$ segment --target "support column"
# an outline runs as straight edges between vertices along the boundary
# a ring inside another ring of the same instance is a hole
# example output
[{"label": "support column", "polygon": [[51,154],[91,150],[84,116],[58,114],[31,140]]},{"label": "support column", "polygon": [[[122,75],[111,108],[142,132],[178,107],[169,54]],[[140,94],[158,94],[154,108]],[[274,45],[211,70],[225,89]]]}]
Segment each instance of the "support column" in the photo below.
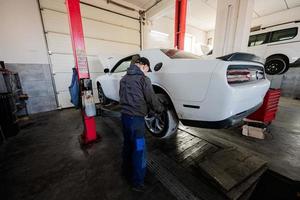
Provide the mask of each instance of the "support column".
[{"label": "support column", "polygon": [[184,42],[186,27],[186,16],[187,4],[187,0],[176,0],[175,7],[175,35],[174,47],[178,49],[183,50],[184,48]]},{"label": "support column", "polygon": [[216,26],[215,30],[214,39],[213,55],[217,57],[220,56],[235,52],[246,52],[247,50],[249,36],[250,32],[253,10],[254,4],[254,0],[218,0],[217,5],[217,9]]},{"label": "support column", "polygon": [[[80,4],[79,0],[66,0],[67,11],[69,19],[70,32],[72,43],[74,58],[75,63],[79,81],[79,87],[80,97],[82,100],[81,104],[83,104],[84,99],[93,98],[92,93],[92,85],[90,77],[85,47],[81,15],[80,8]],[[94,116],[87,116],[86,112],[83,105],[81,105],[81,112],[84,125],[84,129],[80,141],[83,144],[88,144],[97,141],[97,137],[96,130],[96,125]]]}]

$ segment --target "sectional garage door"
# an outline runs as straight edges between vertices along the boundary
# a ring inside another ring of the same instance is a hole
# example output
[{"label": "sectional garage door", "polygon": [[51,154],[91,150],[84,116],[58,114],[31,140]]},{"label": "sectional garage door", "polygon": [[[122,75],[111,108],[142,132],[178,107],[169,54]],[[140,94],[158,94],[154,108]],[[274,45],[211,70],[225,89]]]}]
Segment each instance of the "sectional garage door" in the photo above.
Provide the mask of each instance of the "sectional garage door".
[{"label": "sectional garage door", "polygon": [[[103,66],[100,57],[111,55],[126,55],[138,51],[140,43],[139,21],[137,20],[115,14],[110,12],[86,5],[81,4],[81,10],[87,55],[92,80],[103,73]],[[64,0],[39,0],[45,32],[47,42],[52,66],[53,76],[57,93],[58,102],[60,108],[64,108],[71,107],[70,98],[68,88],[70,84],[72,73],[72,68],[74,65],[68,20]],[[94,94],[96,94],[96,83],[93,81]]]}]

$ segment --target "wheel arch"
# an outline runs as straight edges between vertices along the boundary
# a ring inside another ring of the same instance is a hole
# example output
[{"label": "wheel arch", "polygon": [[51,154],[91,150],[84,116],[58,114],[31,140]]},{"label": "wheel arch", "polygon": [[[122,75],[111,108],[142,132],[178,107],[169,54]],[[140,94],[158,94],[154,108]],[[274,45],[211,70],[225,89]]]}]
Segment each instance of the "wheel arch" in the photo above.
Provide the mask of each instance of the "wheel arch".
[{"label": "wheel arch", "polygon": [[152,84],[154,92],[157,94],[159,93],[162,94],[166,95],[166,96],[171,103],[173,105],[171,105],[174,110],[175,110],[176,116],[179,120],[176,110],[176,109],[170,96],[166,90],[167,89],[165,89],[161,86],[156,84]]},{"label": "wheel arch", "polygon": [[290,60],[288,56],[284,54],[280,53],[276,53],[276,54],[269,55],[266,59],[266,62],[269,58],[270,59],[273,57],[280,57],[284,58],[287,62],[287,65],[289,65],[289,62]]},{"label": "wheel arch", "polygon": [[101,87],[101,84],[99,80],[96,80],[96,86],[98,88],[96,88],[98,92],[100,85]]}]

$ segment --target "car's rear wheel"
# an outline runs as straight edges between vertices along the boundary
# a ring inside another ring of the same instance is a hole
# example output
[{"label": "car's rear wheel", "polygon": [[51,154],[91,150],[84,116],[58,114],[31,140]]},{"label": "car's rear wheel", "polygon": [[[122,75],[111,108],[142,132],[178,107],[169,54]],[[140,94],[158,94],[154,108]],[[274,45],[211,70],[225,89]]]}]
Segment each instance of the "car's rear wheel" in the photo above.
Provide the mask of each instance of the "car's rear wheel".
[{"label": "car's rear wheel", "polygon": [[[178,127],[179,121],[175,112],[174,108],[170,108],[160,114],[156,114],[154,113],[148,114],[145,118],[145,123],[148,130],[153,136],[160,138],[166,138],[176,133]],[[172,104],[166,96],[162,94],[158,94],[159,98],[163,99],[164,101],[168,101],[169,104]]]},{"label": "car's rear wheel", "polygon": [[281,74],[285,73],[289,68],[288,62],[284,57],[280,56],[273,56],[269,58],[268,58],[265,65],[265,72],[270,75],[274,75]]}]

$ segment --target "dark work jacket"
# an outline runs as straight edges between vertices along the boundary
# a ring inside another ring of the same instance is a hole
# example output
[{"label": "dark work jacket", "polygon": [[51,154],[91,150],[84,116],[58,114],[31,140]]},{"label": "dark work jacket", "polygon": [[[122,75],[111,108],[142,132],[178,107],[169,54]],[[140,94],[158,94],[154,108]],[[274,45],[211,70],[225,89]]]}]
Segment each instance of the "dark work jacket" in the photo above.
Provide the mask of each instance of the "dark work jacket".
[{"label": "dark work jacket", "polygon": [[127,70],[127,74],[121,79],[120,84],[120,89],[119,93],[120,99],[120,104],[122,109],[121,112],[132,116],[146,116],[149,110],[150,109],[156,112],[162,112],[164,108],[162,104],[155,93],[154,93],[151,81],[147,76],[145,76],[138,66],[134,65],[130,65],[130,66]]}]

